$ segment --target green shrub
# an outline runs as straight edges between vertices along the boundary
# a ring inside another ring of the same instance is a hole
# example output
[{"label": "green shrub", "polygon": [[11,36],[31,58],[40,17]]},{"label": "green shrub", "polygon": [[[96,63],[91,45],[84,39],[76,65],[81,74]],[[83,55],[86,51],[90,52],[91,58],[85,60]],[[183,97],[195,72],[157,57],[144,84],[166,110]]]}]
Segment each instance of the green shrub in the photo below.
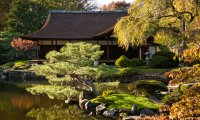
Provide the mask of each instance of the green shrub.
[{"label": "green shrub", "polygon": [[95,79],[106,78],[115,76],[115,75],[117,72],[119,68],[118,68],[114,66],[110,66],[103,63],[104,64],[99,65],[98,67],[90,68],[83,68],[86,70],[79,71],[83,74],[92,74],[91,76],[95,78]]},{"label": "green shrub", "polygon": [[97,97],[91,100],[89,100],[93,103],[105,103],[106,101],[104,97],[102,96],[97,96]]},{"label": "green shrub", "polygon": [[116,94],[116,92],[112,90],[105,90],[107,91],[103,91],[102,96],[104,97],[109,96],[113,94]]},{"label": "green shrub", "polygon": [[17,61],[17,63],[16,61],[13,67],[13,68],[17,70],[18,69],[26,69],[30,66],[29,65],[27,61]]},{"label": "green shrub", "polygon": [[167,57],[161,56],[156,56],[152,57],[152,59],[150,61],[150,67],[155,68],[168,68],[169,59]]},{"label": "green shrub", "polygon": [[91,68],[93,69],[89,68],[84,68],[84,71],[82,68],[82,71],[79,71],[83,74],[89,74],[97,80],[99,79],[106,78],[111,78],[118,77],[129,76],[135,74],[137,74],[137,72],[135,68],[125,67],[127,68],[119,68],[114,66],[110,66],[105,64],[102,64],[97,67]]},{"label": "green shrub", "polygon": [[130,60],[130,65],[131,67],[135,67],[144,66],[145,64],[145,63],[142,59],[138,58],[134,58]]},{"label": "green shrub", "polygon": [[138,58],[136,58],[130,59],[123,55],[121,57],[116,60],[115,65],[116,66],[122,68],[129,67],[133,67],[144,66],[145,64],[145,63],[142,59]]},{"label": "green shrub", "polygon": [[153,55],[150,61],[150,67],[155,68],[170,68],[177,67],[179,63],[178,57],[175,57],[177,56],[173,53],[169,51],[160,51],[162,52],[158,52]]},{"label": "green shrub", "polygon": [[137,81],[136,81],[132,83],[128,84],[128,89],[134,92],[133,93],[133,94],[138,95],[155,95],[159,93],[161,92],[159,91],[166,91],[168,90],[167,86],[163,83],[159,81],[153,80],[139,80]]},{"label": "green shrub", "polygon": [[132,74],[137,74],[137,73],[136,69],[129,67],[125,67],[127,68],[123,68],[119,69],[117,73],[116,72],[116,76],[120,77],[134,75]]},{"label": "green shrub", "polygon": [[157,52],[151,57],[156,56],[165,56],[171,58],[172,58],[176,55],[172,52],[168,51],[161,51]]},{"label": "green shrub", "polygon": [[13,68],[14,64],[14,62],[10,62],[3,64],[1,67],[4,69],[8,69]]},{"label": "green shrub", "polygon": [[125,56],[123,55],[115,61],[115,66],[122,68],[129,67],[130,65],[130,60]]}]

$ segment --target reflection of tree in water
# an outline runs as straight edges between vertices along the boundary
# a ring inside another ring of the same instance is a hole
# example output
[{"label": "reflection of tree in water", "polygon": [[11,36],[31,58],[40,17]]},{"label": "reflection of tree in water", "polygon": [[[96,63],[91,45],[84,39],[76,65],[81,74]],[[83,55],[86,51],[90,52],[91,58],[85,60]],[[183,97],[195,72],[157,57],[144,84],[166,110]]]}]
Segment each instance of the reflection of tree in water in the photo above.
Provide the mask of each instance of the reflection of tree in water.
[{"label": "reflection of tree in water", "polygon": [[73,105],[73,106],[71,105],[67,107],[65,107],[62,105],[54,105],[54,106],[47,108],[41,107],[43,108],[36,108],[38,109],[33,108],[27,115],[28,117],[35,118],[37,120],[88,120],[92,119],[88,117],[78,108],[78,106]]},{"label": "reflection of tree in water", "polygon": [[34,98],[29,95],[25,95],[23,96],[19,94],[16,94],[11,97],[11,101],[12,105],[18,108],[25,109],[31,108],[34,104],[40,103],[40,98],[38,97],[34,97]]}]

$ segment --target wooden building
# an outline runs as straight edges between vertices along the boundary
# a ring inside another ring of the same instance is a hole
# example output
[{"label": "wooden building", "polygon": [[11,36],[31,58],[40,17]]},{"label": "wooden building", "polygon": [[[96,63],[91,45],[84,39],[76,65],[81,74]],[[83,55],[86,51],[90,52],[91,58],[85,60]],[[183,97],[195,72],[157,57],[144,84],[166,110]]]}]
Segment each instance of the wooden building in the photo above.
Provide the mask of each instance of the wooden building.
[{"label": "wooden building", "polygon": [[122,55],[126,55],[129,58],[145,58],[144,54],[147,50],[149,46],[144,46],[136,48],[131,48],[127,51],[126,51],[120,47],[118,47],[117,39],[113,34],[113,30],[115,25],[120,18],[127,15],[127,11],[60,11],[55,10],[51,11],[43,27],[39,30],[33,33],[22,36],[20,37],[23,39],[32,40],[37,41],[38,46],[38,57],[39,59],[43,59],[45,57],[46,53],[52,50],[58,50],[67,42],[87,42],[100,45],[102,50],[104,50],[104,54],[102,55],[101,60],[103,62],[113,62]]}]

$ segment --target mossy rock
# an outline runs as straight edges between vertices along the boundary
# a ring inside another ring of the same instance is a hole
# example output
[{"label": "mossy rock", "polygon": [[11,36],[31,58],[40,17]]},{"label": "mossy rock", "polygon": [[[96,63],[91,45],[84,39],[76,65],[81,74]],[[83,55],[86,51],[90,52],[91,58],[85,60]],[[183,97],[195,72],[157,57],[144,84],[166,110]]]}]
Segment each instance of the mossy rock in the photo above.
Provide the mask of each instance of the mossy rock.
[{"label": "mossy rock", "polygon": [[128,84],[128,89],[132,91],[134,91],[132,92],[136,95],[154,95],[160,92],[161,91],[166,91],[168,90],[167,85],[166,85],[163,83],[159,81],[155,80],[139,80],[137,81],[136,81],[132,83]]},{"label": "mossy rock", "polygon": [[160,109],[158,108],[162,105],[160,104],[154,103],[150,101],[147,97],[143,96],[135,96],[128,94],[111,94],[113,95],[102,97],[104,96],[99,96],[96,98],[91,100],[91,102],[96,103],[105,103],[107,104],[109,109],[118,108],[127,109],[131,109],[133,104],[138,105],[139,109],[147,108],[152,109]]}]

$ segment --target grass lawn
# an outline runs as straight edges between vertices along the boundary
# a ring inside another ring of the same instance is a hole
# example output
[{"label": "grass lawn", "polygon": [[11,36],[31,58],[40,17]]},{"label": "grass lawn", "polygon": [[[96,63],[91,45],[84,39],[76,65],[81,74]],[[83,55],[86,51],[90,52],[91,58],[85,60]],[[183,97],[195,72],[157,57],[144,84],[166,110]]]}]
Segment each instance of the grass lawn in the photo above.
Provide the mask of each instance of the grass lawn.
[{"label": "grass lawn", "polygon": [[161,104],[157,104],[152,102],[147,98],[143,96],[135,96],[128,94],[111,94],[113,95],[103,96],[99,96],[96,98],[92,100],[91,101],[91,102],[96,103],[106,103],[110,106],[107,108],[111,109],[114,108],[118,108],[131,109],[132,105],[134,104],[138,105],[139,109],[145,108],[156,109],[160,109],[158,108],[162,105]]}]

